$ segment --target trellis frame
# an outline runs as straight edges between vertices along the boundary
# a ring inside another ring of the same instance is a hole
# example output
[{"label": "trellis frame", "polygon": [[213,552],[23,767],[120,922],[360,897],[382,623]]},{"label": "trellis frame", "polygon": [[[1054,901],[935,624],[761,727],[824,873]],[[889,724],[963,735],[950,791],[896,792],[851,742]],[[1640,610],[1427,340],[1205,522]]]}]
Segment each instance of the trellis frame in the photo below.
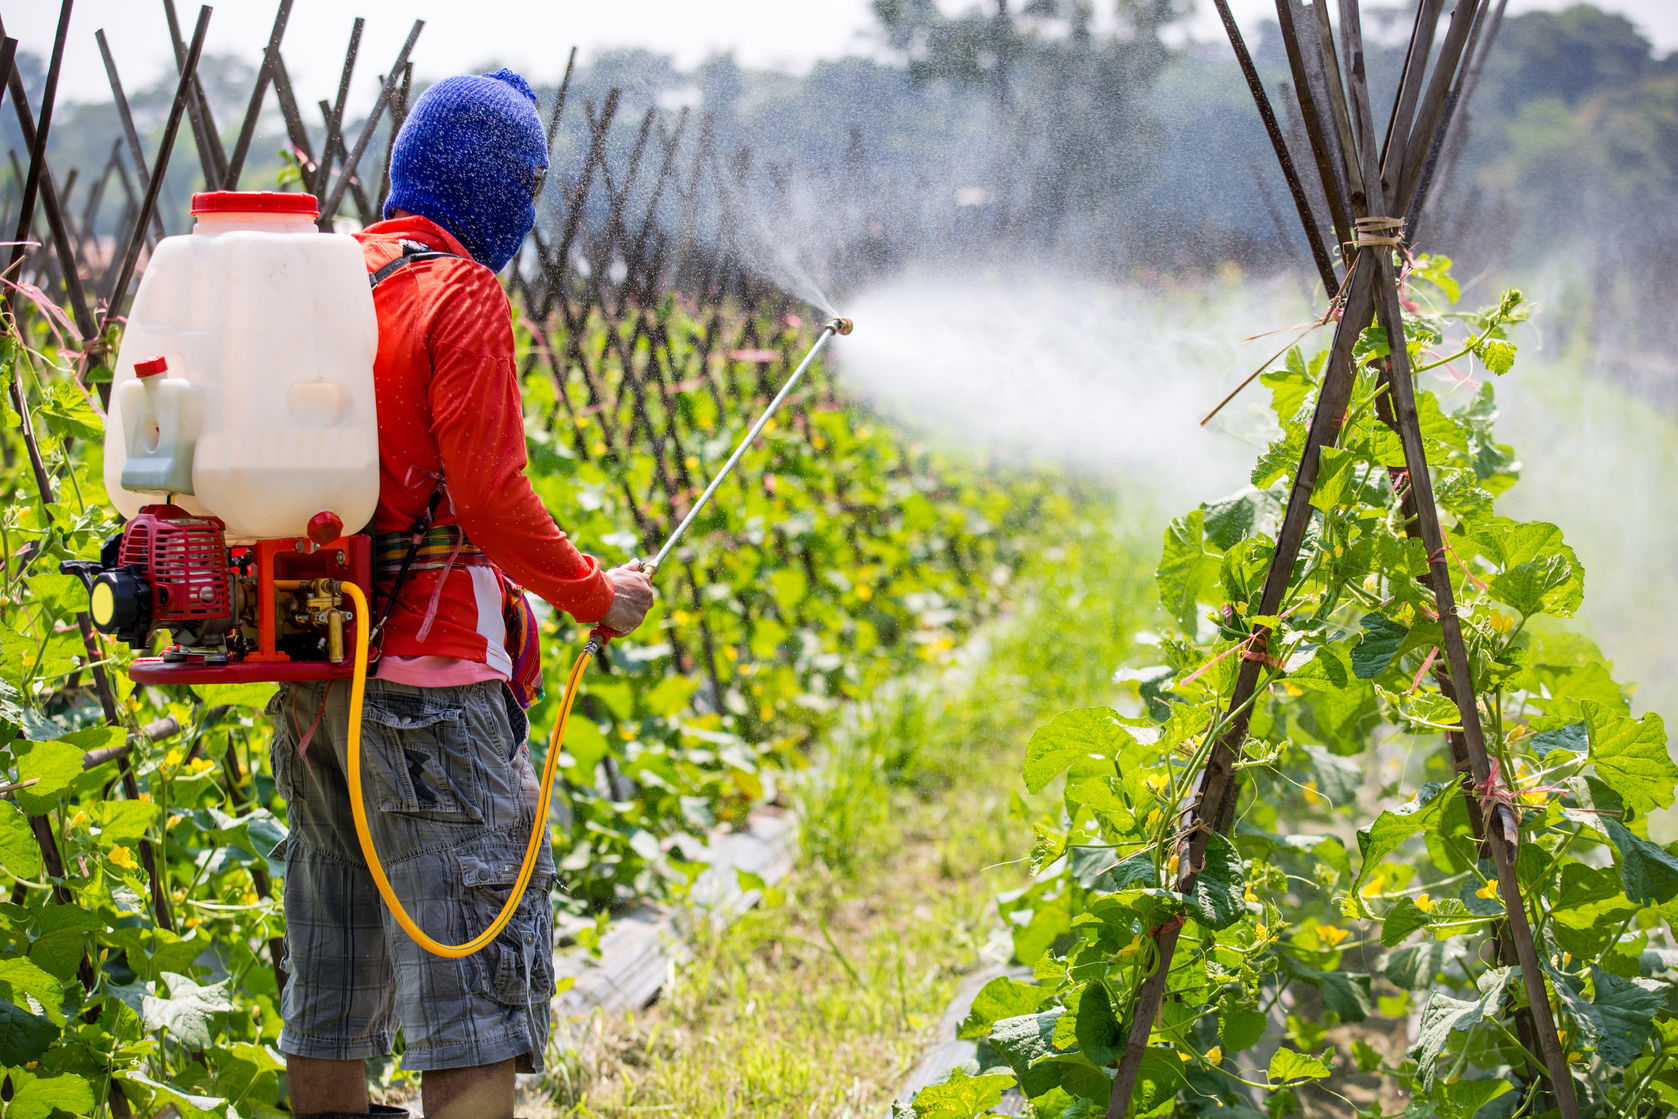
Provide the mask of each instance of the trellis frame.
[{"label": "trellis frame", "polygon": [[[1343,279],[1313,251],[1327,293],[1341,312],[1256,615],[1277,616],[1313,512],[1310,502],[1323,449],[1336,443],[1357,372],[1352,349],[1365,328],[1378,321],[1389,339],[1379,416],[1401,437],[1406,467],[1393,471],[1410,533],[1423,540],[1446,660],[1433,671],[1442,693],[1458,705],[1461,728],[1447,737],[1478,843],[1494,864],[1505,917],[1496,937],[1500,963],[1519,964],[1529,1002],[1518,1025],[1523,1045],[1540,1052],[1550,1095],[1563,1119],[1578,1119],[1580,1111],[1514,867],[1520,824],[1509,804],[1494,800],[1489,818],[1475,791],[1494,784],[1415,403],[1394,256],[1419,225],[1454,118],[1490,44],[1487,0],[1458,0],[1430,71],[1444,0],[1420,0],[1385,140],[1376,145],[1357,0],[1339,0],[1339,51],[1325,0],[1315,0],[1308,16],[1302,0],[1275,0],[1302,120],[1332,228],[1350,262]],[[1178,839],[1178,893],[1193,892],[1211,836],[1232,830],[1238,793],[1237,768],[1264,670],[1271,626],[1254,625],[1250,655],[1242,658],[1217,740],[1199,777]],[[1109,1119],[1125,1117],[1169,983],[1170,965],[1183,928],[1179,921],[1153,932],[1156,964],[1139,989],[1107,1112]],[[1226,0],[1215,1],[1290,186],[1308,242],[1320,244],[1321,226],[1303,189],[1291,155]],[[1493,33],[1504,6],[1500,0],[1490,18]]]}]

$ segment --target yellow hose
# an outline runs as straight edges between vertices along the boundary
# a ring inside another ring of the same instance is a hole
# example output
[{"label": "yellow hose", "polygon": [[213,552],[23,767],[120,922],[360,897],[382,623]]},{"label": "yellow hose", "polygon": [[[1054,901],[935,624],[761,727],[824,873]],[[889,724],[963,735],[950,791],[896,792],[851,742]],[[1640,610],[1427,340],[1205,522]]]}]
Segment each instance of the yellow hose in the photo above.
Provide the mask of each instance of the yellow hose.
[{"label": "yellow hose", "polygon": [[362,589],[346,581],[341,587],[354,603],[355,647],[348,729],[348,782],[355,828],[359,845],[380,893],[400,926],[425,950],[441,957],[458,958],[469,956],[489,945],[508,923],[521,901],[547,835],[548,809],[563,737],[581,676],[594,655],[594,644],[587,645],[574,665],[564,691],[558,718],[550,736],[533,826],[522,865],[509,898],[491,924],[479,935],[460,945],[443,944],[422,931],[400,903],[378,857],[370,835],[363,795],[360,758],[362,710],[369,654],[368,602]]}]

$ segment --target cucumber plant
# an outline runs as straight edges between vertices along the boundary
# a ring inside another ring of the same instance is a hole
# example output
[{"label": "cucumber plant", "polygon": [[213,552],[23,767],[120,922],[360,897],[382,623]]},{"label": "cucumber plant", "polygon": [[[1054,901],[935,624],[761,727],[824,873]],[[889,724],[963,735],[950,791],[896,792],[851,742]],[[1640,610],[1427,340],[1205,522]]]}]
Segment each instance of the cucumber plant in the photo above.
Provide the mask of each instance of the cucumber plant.
[{"label": "cucumber plant", "polygon": [[[1032,793],[1059,783],[1058,811],[1034,821],[1034,884],[1000,903],[1028,978],[999,978],[982,989],[960,1033],[978,1041],[978,1067],[958,1071],[899,1112],[956,1119],[991,1114],[1005,1089],[1023,1091],[1040,1117],[1108,1114],[1111,1089],[1141,985],[1159,965],[1153,938],[1172,924],[1183,929],[1128,1113],[1184,1115],[1539,1116],[1551,1109],[1517,968],[1498,962],[1504,912],[1492,863],[1476,842],[1472,816],[1508,807],[1519,825],[1517,875],[1578,1099],[1588,1115],[1661,1115],[1676,1105],[1678,850],[1650,837],[1650,812],[1673,807],[1678,776],[1659,714],[1636,716],[1602,652],[1567,622],[1583,602],[1584,568],[1556,525],[1507,519],[1495,506],[1519,475],[1514,449],[1496,441],[1493,381],[1514,367],[1509,331],[1530,309],[1517,291],[1476,312],[1459,313],[1448,259],[1414,260],[1405,322],[1411,366],[1438,386],[1416,397],[1493,773],[1482,783],[1462,779],[1439,741],[1461,718],[1435,676],[1442,641],[1423,544],[1406,533],[1399,439],[1379,417],[1386,335],[1373,325],[1357,341],[1357,379],[1336,447],[1325,447],[1310,503],[1317,509],[1279,612],[1255,614],[1283,501],[1276,491],[1298,461],[1326,357],[1295,348],[1263,381],[1276,431],[1240,494],[1203,505],[1170,522],[1156,575],[1167,627],[1140,640],[1150,664],[1118,671],[1130,703],[1065,711],[1031,737],[1022,775]],[[1184,807],[1226,715],[1241,658],[1264,658],[1239,767],[1244,791],[1229,837],[1213,834],[1192,892],[1173,890]],[[1254,626],[1269,627],[1269,643],[1255,650]]]}]

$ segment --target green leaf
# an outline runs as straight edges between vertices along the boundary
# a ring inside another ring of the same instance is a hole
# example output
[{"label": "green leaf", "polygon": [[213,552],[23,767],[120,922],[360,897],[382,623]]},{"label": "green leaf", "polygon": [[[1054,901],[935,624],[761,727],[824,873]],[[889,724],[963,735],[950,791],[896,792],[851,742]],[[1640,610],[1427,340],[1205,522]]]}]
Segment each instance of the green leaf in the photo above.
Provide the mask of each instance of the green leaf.
[{"label": "green leaf", "polygon": [[93,1088],[86,1078],[74,1075],[39,1077],[27,1071],[14,1069],[7,1071],[13,1082],[14,1093],[7,1109],[8,1119],[47,1119],[57,1110],[73,1115],[90,1115],[96,1106]]},{"label": "green leaf", "polygon": [[1311,506],[1324,511],[1331,511],[1346,503],[1348,490],[1353,487],[1361,460],[1359,456],[1351,451],[1325,445],[1321,449],[1321,461],[1309,501]]},{"label": "green leaf", "polygon": [[1123,1035],[1120,1024],[1113,1013],[1109,997],[1103,983],[1096,981],[1087,984],[1078,1002],[1075,1036],[1083,1056],[1098,1067],[1117,1061],[1123,1050]]},{"label": "green leaf", "polygon": [[1000,976],[987,982],[974,998],[967,1015],[958,1029],[957,1037],[961,1039],[981,1038],[988,1034],[993,1024],[1000,1019],[1034,1014],[1042,1003],[1052,992],[1040,985],[1006,976]]},{"label": "green leaf", "polygon": [[101,840],[107,845],[132,843],[143,837],[158,814],[158,806],[152,802],[124,800],[114,800],[100,803],[92,807],[92,813],[101,826]]},{"label": "green leaf", "polygon": [[104,927],[104,921],[86,909],[72,905],[53,905],[40,911],[37,920],[39,931],[29,948],[29,958],[65,985],[73,980],[86,953],[88,933]]},{"label": "green leaf", "polygon": [[1664,1008],[1666,985],[1656,981],[1639,977],[1621,978],[1594,966],[1589,970],[1596,997],[1587,1001],[1573,976],[1550,972],[1552,982],[1559,996],[1603,1061],[1614,1068],[1625,1068],[1635,1060],[1652,1035],[1656,1017]]},{"label": "green leaf", "polygon": [[19,779],[25,781],[34,780],[37,784],[17,790],[16,795],[19,804],[31,815],[44,814],[57,806],[61,797],[83,773],[84,748],[64,739],[34,743],[18,761]]},{"label": "green leaf", "polygon": [[205,706],[234,706],[264,709],[275,694],[275,685],[270,683],[196,685],[193,689]]},{"label": "green leaf", "polygon": [[1279,1085],[1327,1078],[1332,1070],[1318,1057],[1285,1048],[1280,1048],[1273,1054],[1268,1067],[1268,1079],[1274,1084]]},{"label": "green leaf", "polygon": [[1197,630],[1200,594],[1216,577],[1218,558],[1206,550],[1203,540],[1204,513],[1198,509],[1172,521],[1167,529],[1160,561],[1155,573],[1161,602],[1190,635]]},{"label": "green leaf", "polygon": [[[206,1119],[221,1119],[227,1108],[228,1101],[224,1098],[194,1094],[174,1085],[151,1079],[137,1072],[124,1072],[120,1078],[126,1083],[142,1085],[154,1093],[152,1104],[172,1103],[186,1115],[190,1117]],[[257,1115],[262,1115],[266,1108],[256,1111]]]},{"label": "green leaf", "polygon": [[1556,750],[1563,750],[1584,756],[1588,749],[1588,737],[1586,725],[1581,722],[1571,724],[1546,731],[1533,737],[1529,746],[1540,760],[1547,758],[1548,754]]},{"label": "green leaf", "polygon": [[47,1020],[9,1002],[0,1000],[0,1064],[16,1067],[38,1059],[59,1035],[60,1030]]},{"label": "green leaf", "polygon": [[1204,537],[1220,549],[1227,550],[1251,534],[1258,519],[1261,496],[1249,493],[1235,496],[1216,503],[1202,504]]},{"label": "green leaf", "polygon": [[1143,1056],[1129,1114],[1141,1116],[1171,1103],[1187,1083],[1184,1071],[1184,1058],[1177,1052],[1151,1047]]},{"label": "green leaf", "polygon": [[1305,426],[1295,422],[1284,422],[1282,438],[1272,442],[1256,463],[1250,475],[1251,485],[1260,490],[1265,490],[1279,480],[1294,475],[1303,455],[1307,434]]},{"label": "green leaf", "polygon": [[203,987],[184,976],[166,972],[163,976],[169,991],[167,998],[147,994],[142,1003],[142,1018],[148,1029],[162,1029],[193,1052],[209,1048],[213,1041],[210,1021],[211,1015],[231,1011],[232,1005],[228,991],[229,979]]},{"label": "green leaf", "polygon": [[1383,920],[1381,938],[1382,945],[1389,948],[1398,944],[1419,929],[1427,927],[1430,922],[1428,915],[1418,907],[1413,899],[1405,896],[1387,914]]},{"label": "green leaf", "polygon": [[22,958],[0,959],[0,981],[10,986],[14,1002],[18,1002],[23,994],[29,995],[42,1006],[43,1011],[54,1024],[62,1026],[66,1020],[62,1006],[64,984],[30,960]]},{"label": "green leaf", "polygon": [[1674,764],[1667,750],[1667,738],[1661,716],[1652,712],[1635,721],[1596,701],[1586,700],[1581,704],[1589,739],[1589,759],[1602,779],[1639,813],[1674,805],[1674,787],[1678,782],[1678,765]]},{"label": "green leaf", "polygon": [[1362,620],[1362,636],[1351,654],[1354,673],[1359,679],[1372,679],[1381,675],[1385,671],[1409,635],[1410,627],[1392,620],[1378,613],[1365,614]]},{"label": "green leaf", "polygon": [[1417,1041],[1408,1053],[1416,1060],[1424,1089],[1431,1093],[1437,1080],[1439,1057],[1449,1043],[1452,1032],[1469,1030],[1497,1012],[1502,1005],[1504,990],[1512,971],[1510,967],[1487,969],[1478,980],[1479,998],[1467,1001],[1454,999],[1434,991],[1423,1010]]},{"label": "green leaf", "polygon": [[1642,905],[1658,905],[1678,896],[1678,856],[1651,842],[1638,837],[1618,821],[1610,818],[1602,821],[1602,825],[1620,853],[1619,866],[1623,890],[1629,899]]},{"label": "green leaf", "polygon": [[956,1067],[945,1082],[926,1086],[913,1099],[913,1112],[917,1119],[979,1119],[992,1113],[1005,1091],[1014,1084],[1014,1078],[1003,1074],[971,1076]]},{"label": "green leaf", "polygon": [[1500,376],[1510,371],[1514,365],[1517,349],[1514,344],[1505,340],[1494,339],[1482,341],[1474,347],[1474,353],[1491,373]]},{"label": "green leaf", "polygon": [[1220,1016],[1219,1034],[1221,1043],[1226,1053],[1236,1053],[1251,1047],[1263,1038],[1267,1030],[1266,1016],[1256,1008],[1243,1008],[1228,1012]]},{"label": "green leaf", "polygon": [[1456,1082],[1443,1085],[1439,1091],[1439,1101],[1441,1105],[1441,1119],[1471,1119],[1484,1105],[1511,1090],[1511,1086],[1504,1080],[1461,1080]]},{"label": "green leaf", "polygon": [[1066,1011],[1058,1007],[1048,1011],[1003,1019],[996,1022],[989,1035],[988,1041],[1005,1059],[1018,1077],[1021,1089],[1028,1097],[1034,1098],[1059,1085],[1060,1073],[1054,1066],[1036,1063],[1054,1052],[1053,1039],[1057,1022]]},{"label": "green leaf", "polygon": [[33,879],[39,875],[43,866],[40,847],[23,812],[9,801],[0,801],[0,866],[18,878]]},{"label": "green leaf", "polygon": [[1215,832],[1210,835],[1205,852],[1203,867],[1196,880],[1189,901],[1189,913],[1204,927],[1215,931],[1235,924],[1245,912],[1245,866],[1238,852],[1228,839]]},{"label": "green leaf", "polygon": [[1261,375],[1260,382],[1271,390],[1272,408],[1275,415],[1284,422],[1295,417],[1316,386],[1316,380],[1307,366],[1300,350],[1296,347],[1287,353],[1285,368],[1271,371]]},{"label": "green leaf", "polygon": [[1422,786],[1410,801],[1396,809],[1383,811],[1372,824],[1358,831],[1357,836],[1363,860],[1351,891],[1352,897],[1357,898],[1369,874],[1408,838],[1437,826],[1449,799],[1460,788],[1453,782],[1431,782]]},{"label": "green leaf", "polygon": [[1111,708],[1091,707],[1065,711],[1034,732],[1028,744],[1023,772],[1027,788],[1034,793],[1042,791],[1057,775],[1080,758],[1093,757],[1105,760],[1116,759],[1128,745],[1134,744],[1134,738],[1120,723],[1120,717]]},{"label": "green leaf", "polygon": [[53,433],[87,441],[101,441],[104,435],[104,420],[92,406],[86,395],[71,379],[61,377],[52,382],[42,405],[36,409],[36,415],[45,419],[46,425]]}]

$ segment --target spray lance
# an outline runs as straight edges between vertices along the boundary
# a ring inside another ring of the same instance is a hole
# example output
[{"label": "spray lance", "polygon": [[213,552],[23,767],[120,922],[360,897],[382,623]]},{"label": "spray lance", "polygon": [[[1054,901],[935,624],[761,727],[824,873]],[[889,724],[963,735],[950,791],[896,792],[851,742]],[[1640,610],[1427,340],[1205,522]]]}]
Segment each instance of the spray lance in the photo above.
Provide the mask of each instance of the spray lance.
[{"label": "spray lance", "polygon": [[[360,588],[346,581],[342,587],[354,603],[355,639],[348,730],[348,776],[354,825],[360,848],[379,891],[398,924],[425,950],[439,956],[457,958],[471,955],[491,943],[511,919],[531,878],[545,837],[551,794],[566,727],[583,675],[590,662],[617,633],[596,625],[569,673],[547,749],[533,825],[521,867],[506,903],[484,932],[459,945],[442,944],[421,930],[396,896],[372,842],[367,820],[360,765],[361,715],[369,654],[368,604]],[[639,566],[650,578],[659,569],[795,387],[820,351],[834,335],[849,335],[854,327],[850,319],[836,318],[826,324],[814,344],[657,552]]]}]

